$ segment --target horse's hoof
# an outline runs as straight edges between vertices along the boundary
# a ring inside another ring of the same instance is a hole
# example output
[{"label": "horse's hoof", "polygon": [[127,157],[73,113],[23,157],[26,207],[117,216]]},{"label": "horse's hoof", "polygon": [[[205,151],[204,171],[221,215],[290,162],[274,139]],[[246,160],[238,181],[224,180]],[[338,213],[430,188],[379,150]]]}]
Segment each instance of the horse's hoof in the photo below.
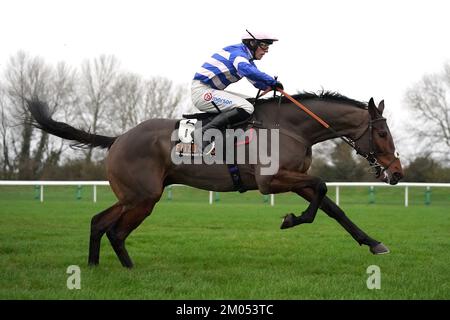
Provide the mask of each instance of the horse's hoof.
[{"label": "horse's hoof", "polygon": [[284,229],[289,228],[294,226],[295,215],[291,213],[290,213],[286,215],[285,215],[282,221],[282,223],[280,227],[280,229]]},{"label": "horse's hoof", "polygon": [[388,248],[382,243],[380,243],[372,247],[370,247],[370,251],[374,254],[376,255],[387,254],[390,252]]}]

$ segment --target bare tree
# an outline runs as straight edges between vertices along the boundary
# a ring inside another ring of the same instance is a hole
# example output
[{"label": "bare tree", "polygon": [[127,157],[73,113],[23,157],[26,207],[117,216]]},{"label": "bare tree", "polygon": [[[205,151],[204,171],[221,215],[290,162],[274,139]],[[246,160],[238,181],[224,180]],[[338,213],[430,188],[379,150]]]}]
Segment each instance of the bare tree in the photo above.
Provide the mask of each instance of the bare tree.
[{"label": "bare tree", "polygon": [[[50,86],[51,91],[48,102],[54,118],[57,120],[61,119],[61,121],[77,125],[80,121],[76,108],[79,103],[78,89],[77,85],[78,77],[76,70],[70,67],[65,62],[59,62],[53,72],[52,80]],[[38,148],[35,154],[36,161],[34,161],[42,166],[35,170],[42,169],[43,166],[55,166],[61,159],[62,152],[67,149],[67,145],[63,140],[53,136],[47,136],[48,142],[47,147],[42,149]],[[40,135],[46,135],[46,132],[40,131]],[[42,159],[39,163],[36,159]]]},{"label": "bare tree", "polygon": [[[27,100],[35,96],[47,102],[55,120],[63,121],[75,126],[83,127],[94,133],[111,134],[120,134],[147,119],[156,118],[174,118],[180,114],[182,105],[186,100],[186,91],[181,85],[174,85],[171,80],[159,76],[146,80],[136,74],[120,72],[118,60],[113,56],[103,56],[83,63],[79,73],[64,63],[60,63],[55,66],[47,65],[41,57],[33,57],[22,51],[11,57],[3,76],[0,80],[4,80],[0,94],[0,145],[2,149],[1,169],[4,174],[22,179],[36,178],[44,169],[59,165],[63,152],[69,147],[63,140],[50,136],[44,132],[33,128],[27,106]],[[94,153],[92,149],[85,152],[85,159],[88,164],[102,152]]]},{"label": "bare tree", "polygon": [[117,78],[113,90],[113,104],[111,118],[116,120],[116,133],[120,134],[137,125],[141,120],[140,115],[139,115],[143,99],[143,81],[140,76],[130,73],[121,73]]},{"label": "bare tree", "polygon": [[141,120],[152,118],[174,118],[176,117],[180,107],[180,103],[182,102],[185,95],[185,92],[182,87],[176,85],[169,79],[161,77],[155,77],[146,81],[144,85],[144,91]]},{"label": "bare tree", "polygon": [[[31,124],[31,119],[26,107],[26,100],[34,96],[47,97],[49,92],[49,84],[51,76],[51,70],[44,62],[42,58],[38,57],[31,58],[26,52],[20,51],[16,55],[11,57],[6,70],[6,86],[9,99],[10,112],[9,113],[11,123],[9,129],[11,136],[16,144],[12,145],[13,150],[19,149],[17,154],[15,151],[18,161],[18,179],[29,179],[33,177],[35,164],[31,157],[33,128]],[[46,137],[44,135],[38,147],[43,147],[45,144]]]},{"label": "bare tree", "polygon": [[406,101],[408,106],[413,112],[414,119],[411,124],[409,129],[416,134],[417,138],[416,144],[422,143],[422,148],[443,160],[450,160],[450,69],[450,64],[444,64],[444,71],[438,74],[426,75],[410,89],[406,92]]},{"label": "bare tree", "polygon": [[[111,106],[113,90],[117,76],[119,64],[117,59],[113,56],[100,55],[102,56],[91,61],[85,61],[82,66],[81,75],[81,88],[82,92],[81,115],[85,124],[90,130],[94,134],[98,132],[108,133],[111,131],[107,119],[108,112],[107,108]],[[93,150],[91,147],[86,154],[86,161],[91,163]]]},{"label": "bare tree", "polygon": [[10,117],[8,111],[6,100],[6,96],[0,85],[0,138],[1,136],[0,145],[0,150],[2,150],[2,153],[0,157],[0,162],[1,170],[0,175],[2,179],[10,179],[13,177],[15,166],[14,159],[11,154],[10,148],[12,143],[12,139],[11,134],[8,123],[10,122]]},{"label": "bare tree", "polygon": [[186,96],[186,92],[182,86],[174,84],[171,80],[161,77],[155,77],[148,80],[143,80],[140,76],[130,73],[120,73],[117,77],[112,93],[113,103],[110,119],[114,119],[117,124],[116,134],[120,134],[127,130],[148,119],[159,118],[174,118],[179,115],[183,100]]},{"label": "bare tree", "polygon": [[18,179],[29,179],[37,177],[51,154],[54,163],[59,162],[62,146],[61,139],[56,139],[39,130],[35,130],[31,124],[31,118],[26,106],[27,100],[33,97],[37,97],[42,100],[48,102],[51,110],[64,121],[68,121],[67,112],[63,109],[74,103],[70,103],[74,97],[74,87],[76,80],[76,73],[63,63],[58,64],[56,69],[48,65],[40,57],[32,57],[21,51],[11,57],[5,71],[2,95],[0,100],[1,114],[1,131],[3,151],[3,158],[2,168],[4,173],[11,177],[16,174]]}]

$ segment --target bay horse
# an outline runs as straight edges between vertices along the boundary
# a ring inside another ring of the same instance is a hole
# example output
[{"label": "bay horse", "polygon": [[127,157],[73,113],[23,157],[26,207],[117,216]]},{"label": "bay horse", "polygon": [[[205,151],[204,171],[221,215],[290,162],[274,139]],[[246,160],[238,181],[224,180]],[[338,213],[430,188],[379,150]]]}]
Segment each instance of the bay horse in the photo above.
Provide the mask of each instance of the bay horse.
[{"label": "bay horse", "polygon": [[[352,141],[357,152],[367,158],[371,166],[375,167],[379,179],[390,184],[396,184],[404,175],[386,119],[383,115],[384,100],[376,106],[372,97],[367,104],[333,92],[303,93],[292,96],[324,120],[335,130],[329,131],[284,97],[256,100],[254,117],[262,126],[254,128],[258,134],[263,128],[279,129],[278,168],[273,174],[261,174],[264,163],[239,164],[241,180],[246,190],[259,190],[263,195],[293,192],[310,202],[307,208],[298,216],[292,213],[287,214],[282,221],[281,230],[305,223],[312,223],[319,208],[336,221],[361,245],[367,245],[372,254],[386,254],[390,250],[382,243],[370,237],[350,220],[341,209],[328,197],[326,184],[321,178],[309,175],[308,170],[312,161],[312,145],[340,136]],[[99,264],[101,237],[106,234],[122,266],[130,268],[134,266],[125,247],[125,240],[151,213],[155,205],[160,199],[166,186],[173,184],[182,184],[206,190],[222,192],[236,191],[226,164],[174,164],[171,158],[171,149],[174,145],[171,136],[179,120],[171,119],[151,119],[143,122],[120,136],[114,137],[93,134],[53,120],[46,103],[34,98],[28,102],[28,108],[34,119],[34,125],[42,130],[59,137],[92,147],[109,148],[106,163],[109,183],[118,200],[115,204],[94,216],[91,221],[88,264],[94,266]],[[250,148],[244,143],[237,148]]]}]

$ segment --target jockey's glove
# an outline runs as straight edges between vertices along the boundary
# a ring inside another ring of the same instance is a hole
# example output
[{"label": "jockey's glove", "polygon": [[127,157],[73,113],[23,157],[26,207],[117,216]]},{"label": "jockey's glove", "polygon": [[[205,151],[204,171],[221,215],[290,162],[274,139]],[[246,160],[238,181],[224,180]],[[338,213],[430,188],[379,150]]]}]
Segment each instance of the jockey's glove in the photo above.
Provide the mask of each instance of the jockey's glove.
[{"label": "jockey's glove", "polygon": [[277,81],[276,80],[276,84],[272,86],[273,91],[274,90],[279,89],[284,90],[284,88],[281,82]]}]

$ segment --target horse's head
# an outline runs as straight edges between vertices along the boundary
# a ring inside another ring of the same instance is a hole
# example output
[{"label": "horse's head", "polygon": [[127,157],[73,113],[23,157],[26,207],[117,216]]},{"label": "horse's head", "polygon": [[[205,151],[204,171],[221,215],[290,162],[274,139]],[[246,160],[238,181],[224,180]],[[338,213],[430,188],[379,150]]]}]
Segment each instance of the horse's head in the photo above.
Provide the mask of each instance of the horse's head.
[{"label": "horse's head", "polygon": [[376,177],[382,181],[393,185],[397,184],[403,177],[403,169],[398,154],[395,150],[395,146],[388,126],[385,118],[382,116],[384,108],[384,101],[381,101],[377,107],[374,102],[373,98],[371,98],[368,105],[369,121],[368,128],[361,137],[355,141],[358,153],[360,154],[368,160],[370,165],[376,170]]}]

